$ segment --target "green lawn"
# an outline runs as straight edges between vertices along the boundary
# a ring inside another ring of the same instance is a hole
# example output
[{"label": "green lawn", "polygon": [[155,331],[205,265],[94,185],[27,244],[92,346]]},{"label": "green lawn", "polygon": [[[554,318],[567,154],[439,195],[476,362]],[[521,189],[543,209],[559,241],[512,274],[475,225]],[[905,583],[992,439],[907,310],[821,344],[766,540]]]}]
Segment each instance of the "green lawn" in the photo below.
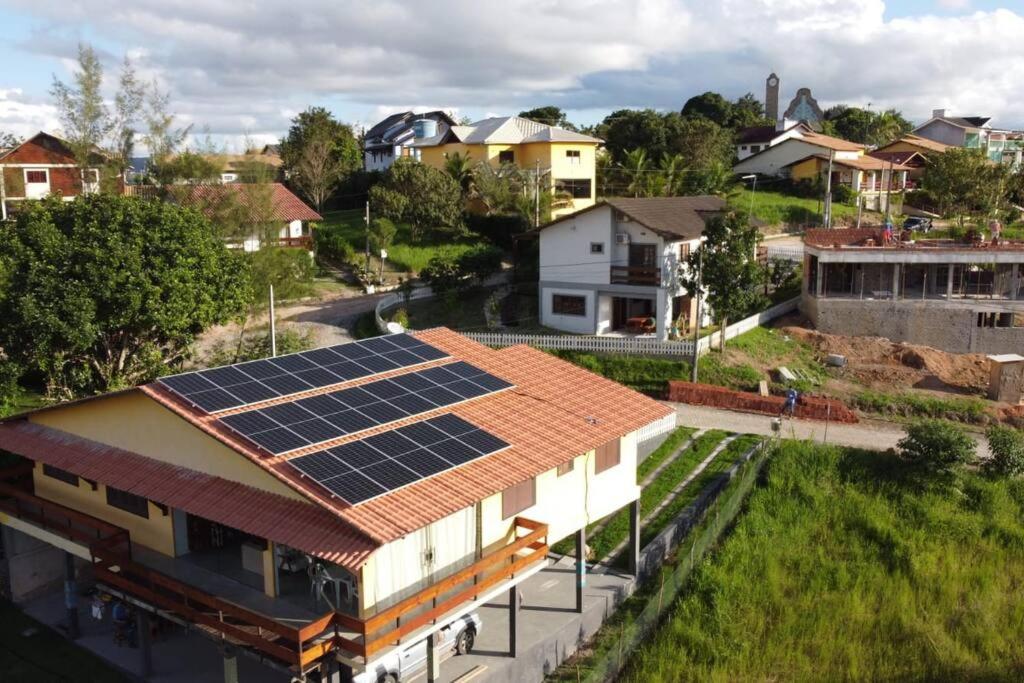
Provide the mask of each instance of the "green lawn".
[{"label": "green lawn", "polygon": [[1024,481],[993,481],[968,473],[957,487],[924,489],[911,483],[905,464],[888,454],[789,441],[769,461],[765,482],[754,491],[734,529],[713,556],[698,567],[665,621],[632,658],[622,681],[1024,681],[1024,600]]},{"label": "green lawn", "polygon": [[56,632],[27,616],[10,603],[0,600],[0,680],[11,683],[50,683],[78,681],[93,683],[126,683],[129,679],[89,652],[76,646]]},{"label": "green lawn", "polygon": [[[794,225],[817,225],[822,223],[821,202],[817,199],[804,198],[792,196],[759,188],[754,193],[753,213],[756,218],[769,225],[789,224]],[[751,190],[742,189],[729,196],[729,205],[736,210],[749,211],[751,204]],[[855,218],[857,213],[856,207],[833,202],[833,215],[835,220],[843,218]]]},{"label": "green lawn", "polygon": [[[663,396],[669,380],[690,380],[692,367],[689,361],[572,351],[551,351],[554,355],[633,389],[659,398]],[[762,374],[750,365],[726,365],[719,354],[707,354],[701,357],[698,366],[698,380],[703,383],[719,385],[734,389],[748,391],[756,390]]]},{"label": "green lawn", "polygon": [[[398,224],[398,233],[393,244],[388,250],[388,257],[385,264],[385,273],[419,273],[433,257],[444,254],[450,254],[457,256],[480,245],[481,237],[468,235],[456,238],[441,237],[416,243],[412,241],[409,226],[405,224]],[[364,264],[366,237],[366,230],[363,211],[356,209],[324,212],[324,220],[319,224],[328,229],[337,230],[356,252],[355,262],[359,267]],[[379,263],[376,256],[371,256],[371,268],[376,269]]]}]

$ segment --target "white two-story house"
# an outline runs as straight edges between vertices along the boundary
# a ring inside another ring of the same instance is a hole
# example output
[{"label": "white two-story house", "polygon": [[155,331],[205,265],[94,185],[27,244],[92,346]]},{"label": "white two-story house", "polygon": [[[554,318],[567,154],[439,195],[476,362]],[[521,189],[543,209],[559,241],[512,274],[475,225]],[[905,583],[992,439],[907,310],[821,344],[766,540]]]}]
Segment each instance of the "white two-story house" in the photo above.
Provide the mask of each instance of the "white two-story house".
[{"label": "white two-story house", "polygon": [[[699,245],[706,219],[725,210],[725,200],[715,196],[613,198],[556,220],[536,230],[540,240],[539,313],[542,325],[570,332],[588,334],[634,333],[655,335],[662,340],[668,339],[674,327],[680,334],[692,328],[696,317],[696,300],[680,283],[679,267]],[[704,305],[701,317],[707,319],[707,309]]]}]

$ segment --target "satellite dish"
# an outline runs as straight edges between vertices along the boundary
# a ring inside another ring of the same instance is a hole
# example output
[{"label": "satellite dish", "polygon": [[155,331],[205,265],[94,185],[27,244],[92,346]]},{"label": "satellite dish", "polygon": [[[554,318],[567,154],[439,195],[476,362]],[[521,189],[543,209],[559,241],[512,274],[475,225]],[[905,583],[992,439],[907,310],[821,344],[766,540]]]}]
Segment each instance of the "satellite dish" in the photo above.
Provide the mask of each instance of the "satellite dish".
[{"label": "satellite dish", "polygon": [[386,322],[386,328],[389,334],[399,334],[405,331],[402,325],[396,322]]}]

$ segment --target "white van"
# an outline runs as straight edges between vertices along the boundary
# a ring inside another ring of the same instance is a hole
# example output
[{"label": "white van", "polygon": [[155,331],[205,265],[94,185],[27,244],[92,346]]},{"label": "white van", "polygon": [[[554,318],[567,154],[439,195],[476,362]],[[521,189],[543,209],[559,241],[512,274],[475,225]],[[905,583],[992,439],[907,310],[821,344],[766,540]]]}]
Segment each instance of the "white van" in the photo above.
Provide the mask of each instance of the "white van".
[{"label": "white van", "polygon": [[[399,647],[386,654],[368,666],[367,670],[354,676],[353,683],[400,683],[421,675],[425,673],[427,662],[427,640],[423,639],[406,647]],[[473,648],[476,637],[483,625],[478,613],[471,613],[461,617],[443,627],[437,632],[438,638],[437,645],[441,662],[451,656],[468,654]]]}]

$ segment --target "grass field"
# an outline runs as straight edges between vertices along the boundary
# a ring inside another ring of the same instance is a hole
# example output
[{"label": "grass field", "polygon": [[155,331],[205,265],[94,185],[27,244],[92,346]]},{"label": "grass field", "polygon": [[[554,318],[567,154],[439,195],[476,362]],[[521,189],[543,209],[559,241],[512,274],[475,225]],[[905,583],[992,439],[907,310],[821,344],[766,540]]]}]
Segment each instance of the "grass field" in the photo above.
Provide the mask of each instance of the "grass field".
[{"label": "grass field", "polygon": [[955,489],[924,490],[909,483],[905,464],[886,454],[799,443],[786,443],[769,463],[766,482],[755,490],[730,536],[709,560],[698,568],[665,622],[632,659],[622,681],[792,681],[873,680],[896,681],[1024,680],[1024,601],[1024,481],[990,481],[969,473]]},{"label": "grass field", "polygon": [[[413,244],[408,224],[399,224],[397,236],[388,251],[388,257],[385,263],[385,272],[402,273],[419,273],[433,257],[447,253],[457,256],[479,245],[481,239],[476,236],[467,236],[454,239],[444,237]],[[361,266],[365,247],[366,229],[362,210],[355,209],[326,212],[321,225],[338,231],[341,235],[355,250],[357,263]],[[371,268],[377,268],[379,263],[374,255],[371,259]]]},{"label": "grass field", "polygon": [[0,680],[11,683],[69,683],[73,682],[106,683],[126,683],[129,679],[89,652],[76,646],[54,631],[30,618],[8,602],[0,601]]},{"label": "grass field", "polygon": [[[818,199],[802,198],[758,188],[754,193],[753,213],[756,218],[769,225],[787,224],[792,225],[817,225],[822,222],[821,203]],[[751,204],[751,190],[743,189],[730,196],[729,201],[730,206],[738,210],[749,211]],[[856,218],[857,207],[833,203],[833,215],[835,219]]]}]

